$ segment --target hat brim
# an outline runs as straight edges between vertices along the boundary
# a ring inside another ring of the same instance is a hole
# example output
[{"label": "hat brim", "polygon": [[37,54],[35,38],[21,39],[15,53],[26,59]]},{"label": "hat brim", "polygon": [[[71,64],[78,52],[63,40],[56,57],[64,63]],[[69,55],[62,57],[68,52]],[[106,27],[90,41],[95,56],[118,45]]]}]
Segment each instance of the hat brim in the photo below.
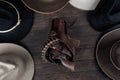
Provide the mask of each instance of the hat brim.
[{"label": "hat brim", "polygon": [[39,13],[48,14],[56,12],[62,9],[68,4],[69,0],[50,0],[52,1],[48,0],[49,1],[45,0],[22,0],[23,3],[29,8],[34,11]]},{"label": "hat brim", "polygon": [[89,11],[90,10],[94,10],[97,6],[100,0],[70,0],[70,2],[69,3],[76,8]]},{"label": "hat brim", "polygon": [[15,65],[15,69],[10,72],[10,74],[8,74],[5,78],[5,80],[32,80],[34,73],[34,63],[32,57],[28,51],[24,48],[18,45],[10,43],[1,43],[0,46],[0,61],[7,63],[13,63],[11,64]]},{"label": "hat brim", "polygon": [[33,11],[29,10],[21,1],[22,0],[14,0],[16,1],[10,0],[5,0],[7,1],[14,5],[17,9],[20,15],[20,20],[21,20],[19,25],[14,29],[8,32],[2,33],[0,33],[0,42],[14,42],[19,41],[25,37],[30,31],[32,27],[33,21],[33,15],[34,15]]},{"label": "hat brim", "polygon": [[[120,70],[117,69],[112,63],[110,58],[110,54],[111,48],[115,42],[119,41],[120,39],[120,28],[113,30],[105,34],[98,42],[96,49],[96,57],[98,64],[104,73],[112,79],[115,80],[120,80]],[[120,25],[116,26],[119,27],[120,27]]]}]

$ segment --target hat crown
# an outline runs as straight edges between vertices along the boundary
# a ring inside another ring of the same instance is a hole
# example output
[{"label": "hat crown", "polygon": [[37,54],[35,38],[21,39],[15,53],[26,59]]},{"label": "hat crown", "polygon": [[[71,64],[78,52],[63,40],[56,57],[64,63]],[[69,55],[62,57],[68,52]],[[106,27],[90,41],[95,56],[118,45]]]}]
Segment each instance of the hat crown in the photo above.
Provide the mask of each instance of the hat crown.
[{"label": "hat crown", "polygon": [[113,65],[119,70],[120,70],[120,41],[118,41],[114,43],[111,49],[111,51],[110,58]]},{"label": "hat crown", "polygon": [[4,62],[0,62],[0,80],[2,80],[12,71],[17,67],[13,64],[8,63]]}]

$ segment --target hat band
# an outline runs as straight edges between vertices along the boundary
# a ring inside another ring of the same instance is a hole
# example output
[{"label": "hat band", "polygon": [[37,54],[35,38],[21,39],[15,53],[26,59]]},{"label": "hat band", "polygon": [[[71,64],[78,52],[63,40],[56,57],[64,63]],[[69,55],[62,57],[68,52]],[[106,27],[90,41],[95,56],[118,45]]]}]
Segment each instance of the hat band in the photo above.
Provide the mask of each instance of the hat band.
[{"label": "hat band", "polygon": [[2,1],[8,4],[14,8],[16,12],[18,17],[17,18],[17,22],[12,28],[5,30],[0,30],[0,33],[6,33],[11,31],[15,29],[21,22],[19,11],[17,9],[13,4],[7,1],[1,0],[0,1]]}]

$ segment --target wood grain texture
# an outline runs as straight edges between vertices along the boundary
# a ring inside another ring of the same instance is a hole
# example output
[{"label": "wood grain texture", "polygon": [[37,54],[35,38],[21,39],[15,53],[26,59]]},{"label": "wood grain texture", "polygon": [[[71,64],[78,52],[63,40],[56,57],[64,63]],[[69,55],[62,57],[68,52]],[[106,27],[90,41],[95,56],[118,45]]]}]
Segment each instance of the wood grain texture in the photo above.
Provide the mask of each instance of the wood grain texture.
[{"label": "wood grain texture", "polygon": [[[98,39],[100,35],[100,32],[95,31],[89,24],[86,17],[87,13],[87,12],[80,10],[77,9],[68,4],[64,9],[56,13],[52,14],[45,15],[43,14],[35,13],[35,17],[33,27],[31,31],[21,42],[22,42],[28,47],[31,52],[32,57],[33,56],[35,64],[35,72],[34,79],[32,80],[110,80],[101,70],[98,65],[95,58],[95,46]],[[75,62],[76,60],[76,71],[74,72],[71,71],[63,67],[64,66],[48,63],[47,63],[41,59],[41,50],[42,46],[47,38],[47,35],[50,29],[52,19],[57,18],[55,17],[60,17],[64,19],[67,23],[67,29],[70,36],[75,38],[81,41],[79,48],[76,49]]]}]

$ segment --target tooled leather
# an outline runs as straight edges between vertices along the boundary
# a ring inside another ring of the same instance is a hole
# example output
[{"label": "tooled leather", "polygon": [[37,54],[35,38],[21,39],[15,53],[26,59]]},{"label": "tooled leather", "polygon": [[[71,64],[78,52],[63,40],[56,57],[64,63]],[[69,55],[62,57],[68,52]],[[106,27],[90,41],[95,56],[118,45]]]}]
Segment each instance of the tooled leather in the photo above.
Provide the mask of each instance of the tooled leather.
[{"label": "tooled leather", "polygon": [[[67,33],[66,25],[65,21],[59,18],[57,18],[53,20],[52,26],[50,31],[48,35],[48,40],[53,39],[54,42],[55,39],[59,41],[55,44],[56,43],[52,44],[55,46],[53,47],[57,46],[57,45],[62,47],[61,52],[59,49],[55,49],[51,48],[53,50],[53,54],[51,55],[58,56],[59,56],[58,59],[62,57],[62,59],[65,58],[67,59],[67,62],[71,62],[72,61],[75,54],[75,48],[78,47],[79,43],[79,40],[76,40],[70,37]],[[51,62],[55,62],[48,56],[46,56],[46,54],[50,54],[52,53],[47,53],[45,52],[43,57],[49,61],[51,60]],[[64,45],[59,44],[61,43]],[[50,43],[50,41],[47,42]],[[72,59],[69,59],[70,58]]]}]

